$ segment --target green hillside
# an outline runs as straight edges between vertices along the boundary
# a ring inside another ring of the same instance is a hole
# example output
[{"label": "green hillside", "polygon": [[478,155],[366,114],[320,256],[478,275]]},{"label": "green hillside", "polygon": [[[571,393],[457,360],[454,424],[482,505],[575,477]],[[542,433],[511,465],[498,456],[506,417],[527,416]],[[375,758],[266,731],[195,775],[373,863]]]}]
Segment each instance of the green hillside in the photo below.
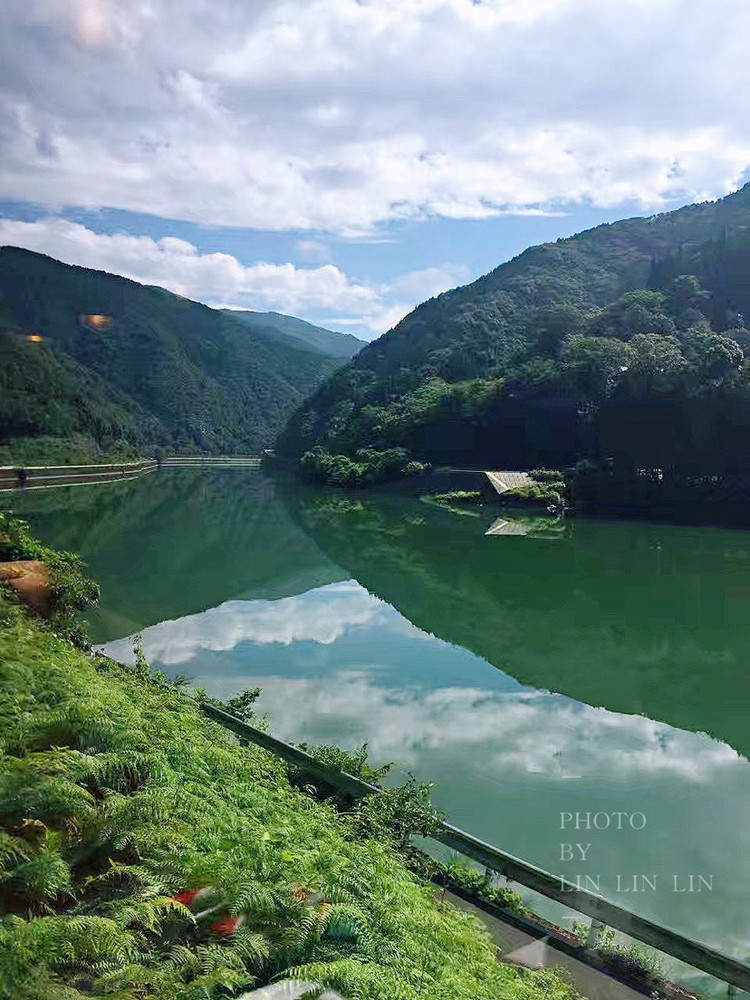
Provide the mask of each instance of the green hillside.
[{"label": "green hillside", "polygon": [[[20,438],[88,436],[107,448],[161,445],[173,449],[199,449],[214,452],[256,452],[273,444],[275,435],[295,408],[341,361],[259,328],[248,327],[232,316],[178,296],[107,273],[64,264],[45,256],[12,247],[0,248],[0,301],[3,311],[0,338],[0,445]],[[29,335],[43,338],[38,342],[29,341]]]},{"label": "green hillside", "polygon": [[245,310],[223,310],[226,314],[239,320],[253,329],[258,329],[270,336],[277,335],[286,342],[299,347],[300,345],[317,350],[327,355],[348,360],[364,347],[364,342],[350,334],[346,334],[319,327],[300,319],[275,312],[260,312]]},{"label": "green hillside", "polygon": [[372,459],[358,450],[404,448],[407,457],[442,463],[504,467],[562,466],[584,458],[626,469],[655,467],[689,473],[750,469],[750,455],[745,444],[750,426],[750,393],[745,356],[750,340],[744,318],[750,311],[750,186],[724,199],[649,218],[627,220],[529,250],[470,285],[443,294],[423,304],[329,379],[293,417],[278,443],[279,450],[296,456],[317,445],[317,467],[332,468],[326,455],[346,455],[366,466]]}]

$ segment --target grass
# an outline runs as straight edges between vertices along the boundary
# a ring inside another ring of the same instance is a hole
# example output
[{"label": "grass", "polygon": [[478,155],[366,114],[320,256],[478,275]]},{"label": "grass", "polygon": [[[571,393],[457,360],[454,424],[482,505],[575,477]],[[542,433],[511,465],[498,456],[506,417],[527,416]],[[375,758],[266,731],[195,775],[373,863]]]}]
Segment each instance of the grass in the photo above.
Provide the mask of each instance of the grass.
[{"label": "grass", "polygon": [[552,972],[531,973],[497,963],[492,943],[477,920],[435,899],[435,890],[411,872],[388,838],[366,839],[353,820],[291,785],[282,763],[259,748],[245,747],[172,686],[89,653],[38,622],[0,591],[0,997],[15,1000],[81,1000],[89,998],[192,1000],[229,997],[285,974],[334,987],[351,1000],[490,1000],[563,1000],[573,995],[569,987]]},{"label": "grass", "polygon": [[134,462],[143,457],[134,447],[124,442],[118,447],[103,448],[92,438],[85,435],[75,435],[67,438],[44,437],[14,438],[10,443],[0,444],[0,466],[9,465],[17,467],[75,465]]},{"label": "grass", "polygon": [[[614,928],[605,927],[601,933],[595,950],[602,960],[604,966],[615,975],[619,975],[638,982],[654,998],[668,996],[667,983],[661,958],[656,952],[636,942],[624,943]],[[581,923],[575,923],[572,930],[585,942],[588,932],[588,927]]]}]

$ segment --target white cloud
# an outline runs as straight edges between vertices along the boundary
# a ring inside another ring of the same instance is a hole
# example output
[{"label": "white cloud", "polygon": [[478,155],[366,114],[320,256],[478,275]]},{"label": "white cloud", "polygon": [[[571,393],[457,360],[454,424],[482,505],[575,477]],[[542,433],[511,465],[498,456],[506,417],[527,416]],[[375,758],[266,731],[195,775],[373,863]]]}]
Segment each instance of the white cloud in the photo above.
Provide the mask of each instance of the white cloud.
[{"label": "white cloud", "polygon": [[319,241],[312,239],[302,239],[297,241],[296,246],[297,252],[305,259],[317,262],[323,262],[330,260],[330,250],[327,245]]},{"label": "white cloud", "polygon": [[409,273],[396,278],[390,285],[392,292],[409,300],[415,305],[450,288],[463,284],[469,279],[470,273],[467,267],[460,265],[451,265],[444,267],[431,267]]},{"label": "white cloud", "polygon": [[[329,646],[352,629],[388,624],[391,629],[419,636],[423,634],[404,619],[398,618],[396,624],[392,621],[393,611],[388,605],[371,595],[355,581],[350,580],[321,587],[296,596],[270,601],[230,601],[204,612],[153,626],[144,631],[144,646],[149,657],[166,665],[173,666],[190,662],[201,650],[228,651],[245,642],[288,645],[293,642],[308,641]],[[108,654],[124,661],[132,660],[132,640],[124,639],[107,644]]]},{"label": "white cloud", "polygon": [[502,212],[547,209],[572,200],[610,206],[629,200],[655,210],[668,198],[698,199],[724,193],[738,183],[750,162],[750,125],[744,99],[750,80],[745,40],[750,32],[750,10],[744,0],[723,0],[720,10],[700,0],[383,0],[220,0],[5,0],[0,76],[0,197],[51,205],[107,206],[218,225],[366,232],[380,221],[429,215],[475,219]]},{"label": "white cloud", "polygon": [[329,263],[307,268],[297,267],[291,263],[275,264],[262,262],[246,265],[227,253],[201,253],[189,242],[168,235],[156,241],[150,237],[121,234],[101,234],[58,216],[31,222],[0,218],[0,245],[14,245],[47,254],[68,263],[110,271],[144,283],[162,286],[181,295],[221,307],[263,309],[313,316],[322,310],[334,313],[328,321],[331,325],[354,329],[360,335],[385,332],[424,299],[458,284],[469,275],[464,267],[431,268],[401,276],[389,284],[369,285],[350,279],[341,269]]},{"label": "white cloud", "polygon": [[[638,715],[626,715],[582,704],[562,696],[528,689],[496,691],[470,685],[432,688],[421,685],[388,686],[393,677],[374,667],[333,672],[322,677],[253,677],[264,689],[263,707],[289,737],[312,731],[318,719],[338,718],[367,737],[376,759],[396,759],[404,766],[414,765],[422,755],[443,753],[450,749],[480,747],[484,762],[494,773],[547,773],[565,779],[606,773],[610,779],[631,778],[638,773],[668,773],[684,780],[706,782],[722,767],[746,768],[746,762],[731,747],[706,736],[680,730]],[[143,631],[144,649],[149,660],[164,667],[199,665],[201,651],[230,652],[242,643],[289,645],[298,641],[330,646],[357,629],[372,637],[390,635],[444,647],[448,644],[422,631],[352,579],[320,587],[295,596],[275,600],[231,601],[204,612],[151,626]],[[227,687],[220,694],[248,681],[230,670],[223,682],[215,677],[196,676],[196,684]],[[106,644],[108,655],[132,662],[132,640],[127,638]],[[377,665],[377,645],[365,656]]]}]

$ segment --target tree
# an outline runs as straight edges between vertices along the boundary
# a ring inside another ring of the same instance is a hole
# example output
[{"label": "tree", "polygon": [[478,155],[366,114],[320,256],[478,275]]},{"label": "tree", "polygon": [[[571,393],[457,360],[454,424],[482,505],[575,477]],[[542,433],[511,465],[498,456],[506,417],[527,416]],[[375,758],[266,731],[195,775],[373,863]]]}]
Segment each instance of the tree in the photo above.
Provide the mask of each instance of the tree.
[{"label": "tree", "polygon": [[611,395],[624,375],[628,370],[634,356],[633,348],[619,339],[578,335],[571,338],[564,347],[561,357],[563,374],[570,391],[581,401],[599,403]]},{"label": "tree", "polygon": [[637,395],[648,396],[655,392],[666,392],[676,387],[688,368],[688,364],[675,337],[650,334],[638,334],[629,342],[633,352],[626,380],[631,390]]},{"label": "tree", "polygon": [[685,354],[692,363],[695,377],[699,383],[711,383],[714,387],[732,380],[740,374],[744,358],[741,346],[733,340],[712,331],[708,322],[704,321],[691,327],[684,335],[683,340]]}]

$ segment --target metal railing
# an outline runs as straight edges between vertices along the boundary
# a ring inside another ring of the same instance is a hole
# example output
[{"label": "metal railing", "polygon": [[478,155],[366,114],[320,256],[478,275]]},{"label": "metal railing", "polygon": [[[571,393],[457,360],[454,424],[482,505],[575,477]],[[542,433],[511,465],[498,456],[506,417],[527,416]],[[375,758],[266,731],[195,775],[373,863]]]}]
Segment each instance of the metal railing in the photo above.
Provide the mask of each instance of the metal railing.
[{"label": "metal railing", "polygon": [[[593,919],[588,945],[592,947],[603,926],[609,926],[735,988],[750,992],[750,967],[715,950],[625,909],[478,839],[447,822],[432,838],[474,860],[489,869]],[[360,779],[322,764],[309,754],[256,728],[229,714],[208,704],[200,706],[205,714],[236,734],[302,768],[331,786],[359,798],[382,793],[381,789]]]},{"label": "metal railing", "polygon": [[65,485],[78,485],[102,483],[115,480],[131,479],[144,473],[154,471],[157,467],[156,460],[144,460],[136,462],[53,466],[0,466],[0,492],[8,492],[20,489],[35,489]]}]

